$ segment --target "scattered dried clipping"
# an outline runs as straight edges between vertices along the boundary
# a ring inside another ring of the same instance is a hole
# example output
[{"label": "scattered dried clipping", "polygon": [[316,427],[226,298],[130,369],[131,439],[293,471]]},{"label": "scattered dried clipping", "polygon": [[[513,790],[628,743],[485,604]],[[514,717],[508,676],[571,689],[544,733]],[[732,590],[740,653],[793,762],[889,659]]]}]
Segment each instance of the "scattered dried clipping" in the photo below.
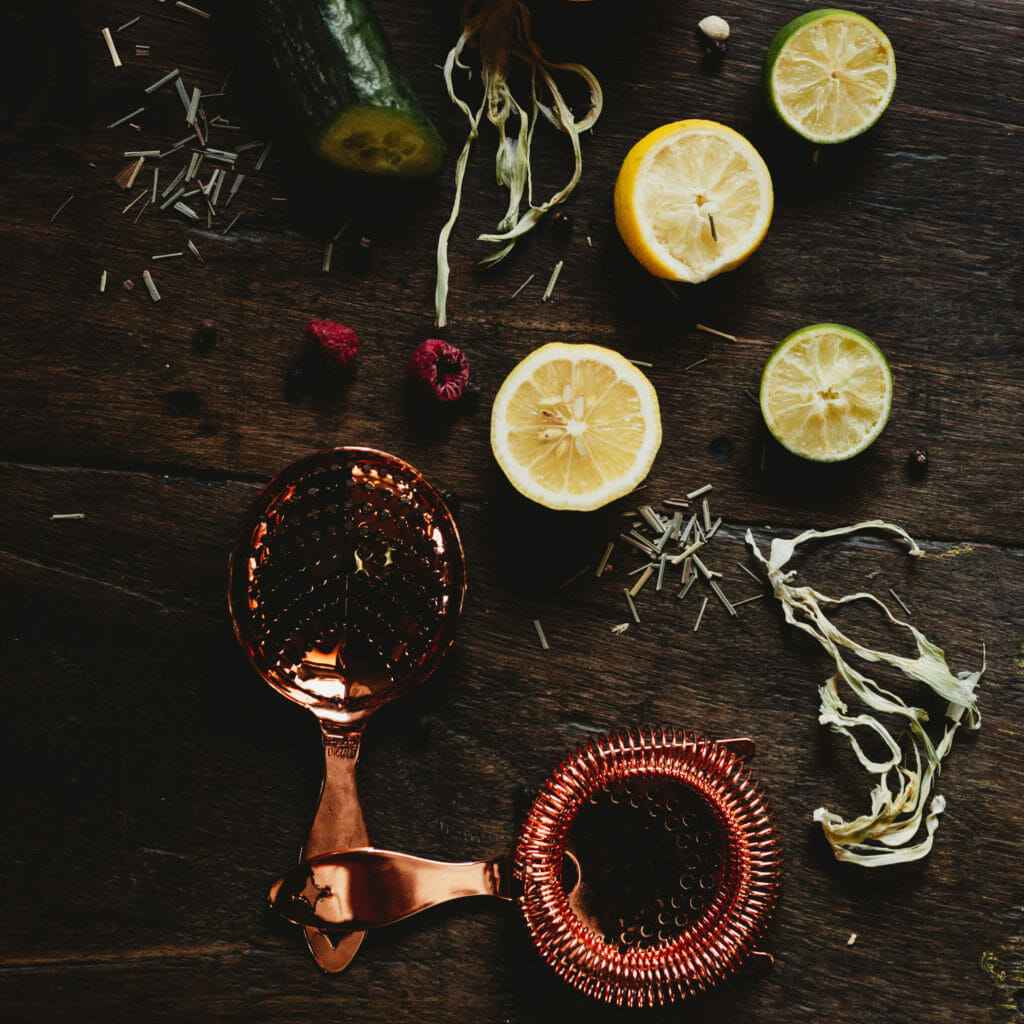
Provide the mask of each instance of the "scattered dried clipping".
[{"label": "scattered dried clipping", "polygon": [[452,402],[460,398],[469,381],[469,366],[467,358],[459,348],[441,339],[426,339],[411,353],[408,366],[410,375],[422,390],[442,402]]},{"label": "scattered dried clipping", "polygon": [[[738,616],[737,607],[763,597],[758,594],[734,601],[729,598],[718,581],[723,578],[723,573],[705,564],[708,546],[721,527],[722,517],[712,517],[707,495],[713,488],[707,484],[680,498],[665,499],[662,504],[671,511],[660,511],[647,504],[627,514],[634,517],[628,533],[621,532],[618,539],[647,558],[632,574],[637,577],[632,586],[623,589],[630,617],[638,624],[642,622],[634,599],[651,580],[655,592],[670,588],[677,600],[682,600],[699,580],[732,618]],[[616,541],[607,547],[594,575],[603,576]],[[709,601],[706,597],[695,619],[694,632],[700,628]],[[628,629],[628,622],[613,627],[613,632],[622,633]]]},{"label": "scattered dried clipping", "polygon": [[[815,638],[834,660],[837,672],[820,689],[820,722],[847,737],[860,764],[878,779],[871,792],[871,811],[851,821],[822,806],[814,812],[837,859],[871,867],[920,860],[930,851],[940,815],[946,807],[943,795],[933,794],[936,778],[956,732],[963,722],[975,730],[981,725],[975,688],[985,669],[984,656],[979,671],[951,674],[942,651],[911,624],[895,617],[883,602],[868,592],[833,599],[809,587],[792,585],[796,570],[782,571],[799,547],[807,542],[874,530],[891,533],[907,542],[911,556],[924,554],[903,528],[881,521],[870,521],[826,531],[809,530],[792,539],[773,538],[767,558],[762,554],[748,529],[745,539],[764,568],[787,621]],[[855,602],[866,602],[878,609],[888,622],[909,631],[917,647],[917,657],[909,658],[865,647],[844,634],[825,613]],[[927,711],[910,704],[857,669],[847,657],[852,652],[861,662],[886,664],[925,686],[947,702],[944,731],[936,744],[926,731]],[[879,761],[862,748],[853,730],[867,728],[889,753]],[[852,715],[838,689],[842,683],[870,710]],[[901,727],[895,736],[875,714],[896,715]]]}]

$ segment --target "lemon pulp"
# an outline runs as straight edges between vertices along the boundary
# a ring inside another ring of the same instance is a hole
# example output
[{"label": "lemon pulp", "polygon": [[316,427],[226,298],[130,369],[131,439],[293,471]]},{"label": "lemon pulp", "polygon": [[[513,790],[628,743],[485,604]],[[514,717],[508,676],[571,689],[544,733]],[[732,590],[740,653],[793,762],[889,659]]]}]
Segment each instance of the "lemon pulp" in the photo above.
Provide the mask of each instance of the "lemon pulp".
[{"label": "lemon pulp", "polygon": [[773,192],[769,171],[755,148],[741,134],[716,122],[693,119],[667,124],[641,139],[628,154],[616,182],[614,205],[617,227],[631,253],[653,274],[670,280],[697,283],[742,264],[758,246],[767,231],[773,209]]},{"label": "lemon pulp", "polygon": [[617,352],[596,345],[552,343],[535,350],[513,369],[499,390],[492,408],[491,441],[495,458],[514,487],[529,498],[552,509],[594,510],[633,489],[646,477],[661,442],[661,423],[656,391],[641,371]]}]

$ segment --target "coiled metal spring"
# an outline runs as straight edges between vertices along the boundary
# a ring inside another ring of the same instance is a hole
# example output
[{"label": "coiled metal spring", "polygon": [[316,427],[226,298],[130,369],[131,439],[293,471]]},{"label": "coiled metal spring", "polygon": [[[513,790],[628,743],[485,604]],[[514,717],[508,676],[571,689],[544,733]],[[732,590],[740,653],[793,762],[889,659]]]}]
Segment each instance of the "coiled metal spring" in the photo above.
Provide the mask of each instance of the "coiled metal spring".
[{"label": "coiled metal spring", "polygon": [[[775,906],[780,848],[761,788],[751,778],[740,754],[724,744],[677,732],[645,730],[628,732],[591,742],[558,767],[536,799],[521,828],[514,857],[514,871],[524,887],[520,900],[529,930],[542,956],[562,978],[595,999],[624,1006],[660,1005],[704,991],[734,972],[748,959]],[[563,879],[567,848],[578,861],[584,884],[572,889]]]}]

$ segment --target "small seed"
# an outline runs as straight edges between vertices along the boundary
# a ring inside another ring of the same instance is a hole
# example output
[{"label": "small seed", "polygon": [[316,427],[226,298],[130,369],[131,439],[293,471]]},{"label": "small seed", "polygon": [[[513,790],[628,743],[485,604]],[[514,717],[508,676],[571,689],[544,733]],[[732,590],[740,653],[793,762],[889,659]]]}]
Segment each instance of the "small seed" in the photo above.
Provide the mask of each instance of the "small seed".
[{"label": "small seed", "polygon": [[712,15],[704,18],[698,23],[698,27],[702,33],[710,39],[723,41],[729,38],[730,30],[728,23],[722,18],[716,15]]}]

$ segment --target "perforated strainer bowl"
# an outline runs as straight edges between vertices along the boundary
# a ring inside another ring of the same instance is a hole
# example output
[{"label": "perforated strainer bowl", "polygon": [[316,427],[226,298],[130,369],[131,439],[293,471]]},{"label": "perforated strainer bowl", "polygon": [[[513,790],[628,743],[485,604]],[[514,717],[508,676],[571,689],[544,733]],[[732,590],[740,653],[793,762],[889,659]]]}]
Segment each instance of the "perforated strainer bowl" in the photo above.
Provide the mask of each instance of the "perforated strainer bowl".
[{"label": "perforated strainer bowl", "polygon": [[[310,710],[320,722],[325,757],[324,786],[303,857],[367,844],[367,833],[355,786],[355,766],[364,722],[376,709],[422,683],[435,669],[452,642],[466,587],[464,556],[456,525],[438,492],[406,461],[373,449],[345,447],[314,454],[290,465],[263,489],[244,518],[230,562],[229,605],[236,635],[258,672],[280,693]],[[308,928],[306,937],[320,965],[329,971],[342,970],[358,947],[362,934]]]}]

